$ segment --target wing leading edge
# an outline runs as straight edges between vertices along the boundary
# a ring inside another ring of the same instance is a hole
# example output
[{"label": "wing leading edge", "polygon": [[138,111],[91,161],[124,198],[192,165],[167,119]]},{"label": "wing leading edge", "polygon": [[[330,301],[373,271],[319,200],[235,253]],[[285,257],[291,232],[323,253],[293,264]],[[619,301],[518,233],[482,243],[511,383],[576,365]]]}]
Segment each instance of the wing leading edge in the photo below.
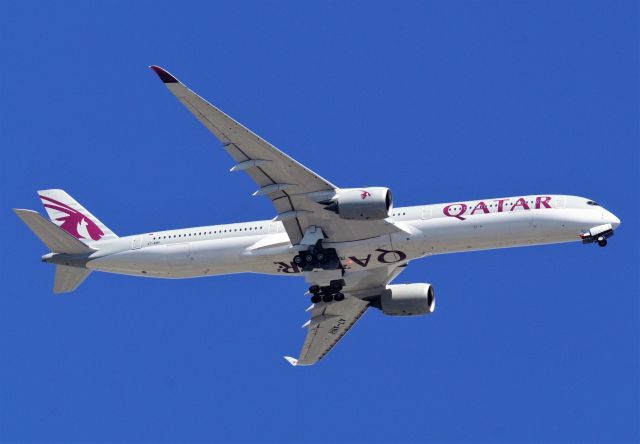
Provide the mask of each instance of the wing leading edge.
[{"label": "wing leading edge", "polygon": [[176,78],[161,67],[150,66],[174,96],[207,128],[216,136],[236,163],[230,171],[245,171],[259,187],[253,195],[267,195],[272,201],[278,213],[275,220],[281,220],[293,245],[299,244],[308,227],[321,227],[327,240],[334,242],[353,241],[375,237],[401,230],[388,220],[362,221],[344,220],[334,213],[325,210],[324,205],[317,202],[334,195],[338,188],[330,182],[264,140],[189,89]]}]

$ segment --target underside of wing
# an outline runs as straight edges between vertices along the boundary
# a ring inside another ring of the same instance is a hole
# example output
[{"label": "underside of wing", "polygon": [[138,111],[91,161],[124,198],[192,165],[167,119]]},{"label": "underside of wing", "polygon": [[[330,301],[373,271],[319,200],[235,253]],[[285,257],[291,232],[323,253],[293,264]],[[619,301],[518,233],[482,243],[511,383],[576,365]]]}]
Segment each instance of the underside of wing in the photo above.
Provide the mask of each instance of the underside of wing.
[{"label": "underside of wing", "polygon": [[299,358],[287,357],[284,358],[293,365],[311,365],[316,363],[332,350],[337,343],[366,311],[370,304],[370,299],[380,295],[385,289],[387,284],[404,270],[404,266],[389,266],[371,270],[351,271],[344,273],[343,277],[344,287],[338,290],[328,288],[319,290],[329,292],[335,295],[329,302],[321,302],[314,304],[310,307],[311,317],[304,325],[307,329],[307,334]]},{"label": "underside of wing", "polygon": [[245,171],[259,187],[253,195],[266,195],[271,199],[278,213],[275,219],[281,221],[293,245],[300,243],[309,227],[320,227],[328,241],[335,242],[353,241],[375,237],[401,230],[389,220],[346,220],[326,209],[322,202],[334,197],[339,188],[275,147],[233,119],[188,88],[164,69],[157,66],[150,66],[166,86],[194,116],[218,138],[228,153],[236,162],[230,171]]},{"label": "underside of wing", "polygon": [[348,331],[365,312],[369,303],[359,298],[347,296],[344,300],[337,302],[315,304],[311,309],[311,318],[305,325],[308,330],[299,358],[284,357],[293,365],[310,365],[314,364],[324,357]]}]

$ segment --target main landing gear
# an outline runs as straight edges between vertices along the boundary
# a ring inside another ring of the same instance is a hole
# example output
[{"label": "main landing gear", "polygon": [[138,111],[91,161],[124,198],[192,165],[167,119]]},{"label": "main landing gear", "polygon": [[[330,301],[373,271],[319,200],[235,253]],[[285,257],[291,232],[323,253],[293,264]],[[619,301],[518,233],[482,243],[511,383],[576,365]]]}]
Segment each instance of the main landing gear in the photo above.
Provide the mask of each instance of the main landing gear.
[{"label": "main landing gear", "polygon": [[310,271],[315,268],[319,268],[327,270],[331,270],[340,268],[340,262],[335,249],[326,249],[321,246],[321,240],[316,245],[310,246],[308,250],[299,252],[293,259],[293,262],[304,271]]},{"label": "main landing gear", "polygon": [[[303,272],[311,271],[315,269],[330,270],[342,270],[342,265],[335,249],[331,248],[323,248],[322,244],[322,240],[318,240],[316,244],[309,247],[306,251],[302,251],[295,255],[292,262],[297,265]],[[342,301],[346,296],[341,292],[345,284],[343,279],[330,280],[329,286],[312,285],[308,290],[312,295],[311,302],[315,304],[322,302],[329,303],[333,301]]]},{"label": "main landing gear", "polygon": [[332,280],[329,286],[321,287],[317,285],[312,285],[309,289],[309,291],[312,295],[311,302],[315,304],[322,302],[328,303],[334,301],[338,302],[344,300],[345,296],[341,291],[344,287],[345,283],[343,279],[337,280]]},{"label": "main landing gear", "polygon": [[597,238],[597,242],[600,247],[604,247],[607,246],[607,240],[604,236],[600,236]]}]

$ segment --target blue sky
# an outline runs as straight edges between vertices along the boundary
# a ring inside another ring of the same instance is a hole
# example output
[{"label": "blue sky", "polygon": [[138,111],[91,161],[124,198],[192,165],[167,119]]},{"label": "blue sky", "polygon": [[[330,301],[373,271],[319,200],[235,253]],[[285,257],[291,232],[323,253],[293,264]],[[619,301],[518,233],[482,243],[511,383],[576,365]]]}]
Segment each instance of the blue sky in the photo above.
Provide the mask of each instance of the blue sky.
[{"label": "blue sky", "polygon": [[[1,75],[0,102],[2,284],[0,306],[0,442],[216,442],[220,441],[363,442],[626,442],[639,440],[638,169],[638,6],[636,2],[231,2],[137,2],[6,2],[0,20]],[[246,176],[227,174],[232,163],[217,141],[175,100],[146,66],[163,65],[195,90],[286,152],[340,186],[390,186],[397,206],[538,193],[576,194],[597,200],[621,218],[621,227],[606,249],[578,243],[440,256],[413,262],[396,282],[432,282],[439,293],[437,311],[429,317],[396,319],[371,310],[325,360],[311,368],[291,368],[280,356],[299,352],[308,303],[302,279],[249,275],[166,281],[94,273],[75,294],[52,295],[53,268],[38,259],[47,250],[9,210],[16,206],[41,210],[35,190],[63,187],[119,234],[274,217],[269,200],[249,197],[255,187]]]}]

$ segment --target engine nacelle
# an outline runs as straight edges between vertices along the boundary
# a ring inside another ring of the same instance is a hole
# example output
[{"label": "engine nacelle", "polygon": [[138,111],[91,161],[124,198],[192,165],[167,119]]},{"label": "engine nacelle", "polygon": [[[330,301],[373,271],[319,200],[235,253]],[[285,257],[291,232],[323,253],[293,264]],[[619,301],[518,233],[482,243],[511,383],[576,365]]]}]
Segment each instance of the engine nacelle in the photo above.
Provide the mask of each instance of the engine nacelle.
[{"label": "engine nacelle", "polygon": [[388,285],[386,290],[380,296],[380,308],[385,315],[400,316],[407,316],[429,314],[435,310],[435,294],[434,289],[429,283],[415,283],[412,284]]},{"label": "engine nacelle", "polygon": [[368,187],[370,188],[346,189],[342,189],[338,190],[336,196],[326,203],[326,209],[337,213],[341,218],[351,220],[380,220],[388,217],[392,208],[392,193],[388,188],[380,187]]}]

